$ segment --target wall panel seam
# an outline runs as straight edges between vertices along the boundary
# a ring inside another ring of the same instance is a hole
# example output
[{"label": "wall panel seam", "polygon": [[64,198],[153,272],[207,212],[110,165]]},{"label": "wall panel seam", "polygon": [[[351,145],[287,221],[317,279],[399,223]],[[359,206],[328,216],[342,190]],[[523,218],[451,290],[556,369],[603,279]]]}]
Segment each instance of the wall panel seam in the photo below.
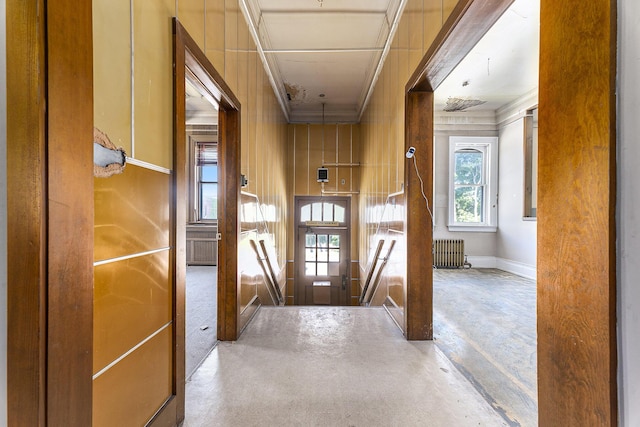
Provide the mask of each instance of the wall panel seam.
[{"label": "wall panel seam", "polygon": [[169,321],[164,325],[156,331],[130,349],[122,355],[106,366],[97,373],[93,375],[92,379],[95,380],[107,371],[138,349],[155,337],[169,327],[174,321]]}]

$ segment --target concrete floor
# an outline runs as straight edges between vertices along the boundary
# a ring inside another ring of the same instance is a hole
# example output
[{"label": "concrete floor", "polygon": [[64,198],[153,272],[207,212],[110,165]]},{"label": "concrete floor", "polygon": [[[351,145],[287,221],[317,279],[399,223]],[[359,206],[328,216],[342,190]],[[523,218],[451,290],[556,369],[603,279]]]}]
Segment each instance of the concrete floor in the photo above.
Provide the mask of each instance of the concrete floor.
[{"label": "concrete floor", "polygon": [[538,425],[537,406],[537,344],[536,321],[536,281],[494,269],[468,269],[464,270],[434,270],[434,340],[437,346],[476,388],[510,426],[534,427]]},{"label": "concrete floor", "polygon": [[466,378],[454,366],[433,342],[408,342],[382,308],[338,307],[262,307],[237,342],[220,342],[186,385],[186,426],[429,426],[433,427],[498,426],[508,425]]}]

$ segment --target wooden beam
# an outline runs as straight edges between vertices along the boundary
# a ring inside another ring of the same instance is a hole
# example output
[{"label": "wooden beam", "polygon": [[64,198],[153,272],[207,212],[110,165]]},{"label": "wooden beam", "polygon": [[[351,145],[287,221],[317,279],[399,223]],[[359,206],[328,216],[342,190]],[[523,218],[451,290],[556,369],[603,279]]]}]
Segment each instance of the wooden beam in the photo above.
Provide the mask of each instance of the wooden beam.
[{"label": "wooden beam", "polygon": [[[405,188],[406,232],[405,231],[407,268],[406,284],[405,321],[406,335],[408,340],[431,340],[433,336],[433,294],[432,249],[433,229],[431,216],[427,208],[427,202],[423,197],[423,188],[428,199],[429,209],[433,206],[431,198],[433,183],[433,92],[411,92],[406,94],[405,117],[405,152],[412,146],[416,149],[412,159],[406,159],[404,176]],[[414,162],[423,181],[421,185]]]},{"label": "wooden beam", "polygon": [[439,86],[510,6],[514,0],[459,0],[416,69],[407,83],[406,90],[429,91],[434,92]]},{"label": "wooden beam", "polygon": [[538,361],[539,425],[587,426],[617,426],[617,389],[615,239],[616,171],[615,154],[616,1],[608,0],[554,2],[550,0],[541,0],[541,10],[539,120],[538,283]]},{"label": "wooden beam", "polygon": [[47,405],[47,425],[90,425],[92,420],[93,305],[93,235],[94,229],[93,178],[93,62],[92,5],[90,1],[60,0],[47,3],[47,119],[48,261]]},{"label": "wooden beam", "polygon": [[7,52],[7,139],[7,193],[7,269],[8,280],[7,399],[8,425],[45,425],[46,391],[46,243],[46,134],[45,16],[40,12],[44,7],[44,1],[25,2],[20,0],[8,0],[6,4]]}]

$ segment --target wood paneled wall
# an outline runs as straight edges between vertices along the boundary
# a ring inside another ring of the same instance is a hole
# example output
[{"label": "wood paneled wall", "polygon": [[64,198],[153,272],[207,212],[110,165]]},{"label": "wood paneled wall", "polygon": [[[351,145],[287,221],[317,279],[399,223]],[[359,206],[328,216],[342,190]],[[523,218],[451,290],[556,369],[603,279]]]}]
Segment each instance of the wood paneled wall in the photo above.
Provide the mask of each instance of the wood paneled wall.
[{"label": "wood paneled wall", "polygon": [[606,0],[553,2],[541,0],[539,143],[538,261],[538,363],[539,423],[543,426],[614,426],[618,424],[617,396],[615,218],[616,194],[615,98],[616,58],[616,1]]},{"label": "wood paneled wall", "polygon": [[361,170],[361,191],[359,215],[362,220],[359,235],[359,253],[360,267],[364,268],[371,251],[375,250],[373,235],[381,218],[387,196],[403,190],[404,184],[405,153],[404,142],[405,85],[456,4],[457,0],[408,0],[402,17],[381,74],[369,104],[362,117],[361,126],[362,165]]},{"label": "wood paneled wall", "polygon": [[[281,266],[286,258],[287,196],[286,188],[287,130],[285,119],[262,66],[237,0],[125,0],[114,2],[110,0],[94,0],[94,35],[95,125],[107,134],[116,145],[123,146],[130,157],[152,168],[173,169],[173,77],[171,17],[176,16],[240,101],[243,116],[230,114],[240,122],[241,130],[235,140],[241,153],[241,173],[248,177],[249,185],[245,190],[258,195],[264,208],[273,213],[269,218],[269,226],[276,242],[276,251]],[[125,298],[126,291],[117,285],[118,275],[106,267],[97,266],[95,274],[100,275],[100,286],[113,292],[112,298]],[[160,282],[171,275],[171,259],[157,259],[161,255],[154,255],[153,267],[137,266],[137,270],[151,268],[150,278]],[[148,185],[151,193],[156,185],[134,177],[128,170],[122,177],[131,188]],[[124,412],[125,402],[108,402],[104,399],[94,406],[96,414],[104,414],[121,404]],[[164,372],[146,372],[149,376],[160,391],[164,390]],[[96,245],[96,252],[107,251],[119,242],[100,240]],[[113,334],[117,329],[117,323],[102,322],[103,334]],[[141,390],[139,381],[132,375],[128,377],[130,390]],[[170,223],[161,223],[158,229],[159,234],[170,233]],[[141,407],[130,419],[144,419],[146,410]],[[130,193],[120,199],[123,204],[136,205]],[[164,332],[159,332],[147,345],[165,340]],[[125,380],[109,383],[109,388],[123,387]],[[173,362],[166,358],[156,361],[159,366]],[[157,308],[152,301],[148,301],[151,312],[155,313]],[[237,327],[228,325],[235,337]],[[240,179],[235,173],[226,179]],[[162,353],[160,344],[155,349]],[[166,331],[171,337],[170,326]]]},{"label": "wood paneled wall", "polygon": [[[351,276],[352,304],[357,305],[359,273],[358,262],[358,228],[359,220],[358,211],[361,167],[355,165],[360,164],[360,126],[356,124],[289,124],[288,129],[288,194],[289,214],[287,248],[287,304],[293,304],[293,295],[295,235],[294,222],[294,196],[307,196],[338,195],[351,197]],[[329,183],[317,183],[317,169],[323,166],[329,168]]]}]

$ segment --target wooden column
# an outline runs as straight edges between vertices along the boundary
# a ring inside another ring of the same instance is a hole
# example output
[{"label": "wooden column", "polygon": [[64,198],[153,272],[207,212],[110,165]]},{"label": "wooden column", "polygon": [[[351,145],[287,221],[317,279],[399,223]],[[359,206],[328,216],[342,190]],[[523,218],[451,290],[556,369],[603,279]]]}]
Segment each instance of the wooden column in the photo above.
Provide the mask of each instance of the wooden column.
[{"label": "wooden column", "polygon": [[538,281],[538,364],[539,424],[543,426],[617,426],[616,337],[615,217],[616,191],[615,143],[616,4],[613,0],[564,1],[541,0],[539,124]]},{"label": "wooden column", "polygon": [[92,377],[93,230],[93,74],[91,2],[67,0],[26,2],[7,1],[8,95],[8,241],[8,419],[10,425],[91,425]]},{"label": "wooden column", "polygon": [[222,237],[223,241],[219,246],[218,259],[218,303],[221,308],[218,312],[218,340],[236,340],[240,333],[240,289],[241,283],[238,266],[239,218],[240,188],[239,184],[240,168],[240,112],[236,110],[220,110],[219,112],[219,143],[218,147],[219,169],[219,201],[218,207],[219,213],[218,230]]},{"label": "wooden column", "polygon": [[46,174],[45,57],[45,16],[39,13],[44,7],[44,1],[25,2],[20,0],[8,0],[6,4],[7,48],[7,222],[8,327],[7,354],[8,425],[45,425],[46,385],[46,207]]},{"label": "wooden column", "polygon": [[[433,338],[433,295],[432,244],[433,234],[432,221],[423,198],[421,186],[413,159],[406,159],[404,179],[405,186],[406,232],[407,281],[406,285],[405,318],[406,335],[408,340],[429,340]],[[424,194],[431,199],[433,184],[433,92],[409,91],[406,96],[405,151],[411,147],[415,147],[414,157],[424,184]],[[429,200],[430,208],[434,204]]]}]

